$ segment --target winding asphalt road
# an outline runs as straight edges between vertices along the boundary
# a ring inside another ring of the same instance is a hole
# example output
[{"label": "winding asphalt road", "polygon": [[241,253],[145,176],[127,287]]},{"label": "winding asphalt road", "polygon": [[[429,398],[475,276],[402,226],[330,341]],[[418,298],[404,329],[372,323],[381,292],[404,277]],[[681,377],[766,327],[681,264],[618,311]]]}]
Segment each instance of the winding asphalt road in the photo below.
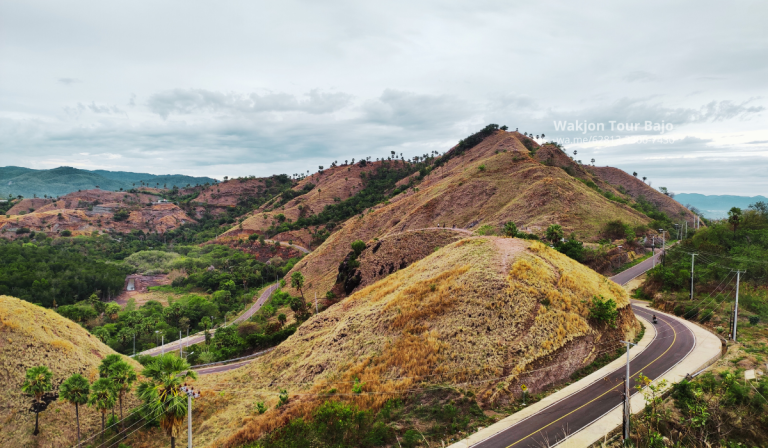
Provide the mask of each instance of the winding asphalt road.
[{"label": "winding asphalt road", "polygon": [[[577,392],[558,401],[539,412],[492,436],[472,446],[480,448],[498,448],[551,446],[589,425],[622,404],[626,369],[623,367],[608,374]],[[639,393],[635,388],[637,378],[641,373],[653,380],[662,376],[690,353],[696,344],[695,336],[688,327],[676,318],[656,311],[658,323],[655,327],[656,335],[647,348],[630,362],[630,395]],[[653,267],[654,261],[659,262],[660,252],[656,252],[652,257],[610,279],[622,285],[641,275]],[[652,321],[652,311],[641,307],[633,307],[634,312],[648,321]]]},{"label": "winding asphalt road", "polygon": [[[598,380],[581,390],[553,404],[536,414],[473,446],[485,448],[531,447],[550,446],[590,424],[622,403],[623,383],[626,369],[623,367]],[[655,327],[657,334],[647,348],[630,362],[630,390],[632,395],[639,392],[633,388],[640,373],[652,379],[660,377],[686,356],[695,346],[695,336],[681,321],[657,312],[658,323]],[[636,306],[633,311],[650,322],[652,316],[650,311]]]},{"label": "winding asphalt road", "polygon": [[[180,344],[187,346],[201,342],[205,340],[204,334],[198,333],[198,334],[181,339],[140,353],[142,355],[149,355],[154,356],[166,352],[178,351]],[[245,321],[255,314],[266,302],[277,287],[277,283],[264,290],[256,302],[245,312],[240,316],[232,321],[229,325]]]}]

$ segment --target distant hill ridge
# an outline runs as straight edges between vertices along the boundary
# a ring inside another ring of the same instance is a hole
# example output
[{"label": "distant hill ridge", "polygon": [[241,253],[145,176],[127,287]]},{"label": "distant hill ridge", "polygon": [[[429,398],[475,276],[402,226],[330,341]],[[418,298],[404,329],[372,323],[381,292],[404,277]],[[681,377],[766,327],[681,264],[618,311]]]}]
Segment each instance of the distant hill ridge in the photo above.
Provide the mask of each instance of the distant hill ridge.
[{"label": "distant hill ridge", "polygon": [[208,177],[197,177],[175,174],[153,175],[155,174],[117,171],[96,170],[92,171],[64,166],[48,170],[38,170],[22,167],[8,166],[0,168],[0,197],[15,196],[21,195],[27,197],[59,196],[80,190],[92,189],[96,187],[105,190],[127,190],[143,183],[146,185],[172,188],[175,185],[181,187],[188,185],[200,185],[208,183],[216,183],[215,179]]},{"label": "distant hill ridge", "polygon": [[721,219],[727,217],[727,212],[733,207],[746,208],[759,201],[768,202],[768,198],[760,195],[756,196],[714,195],[706,195],[694,193],[679,193],[675,195],[675,199],[682,204],[688,204],[699,209],[705,218],[714,219]]}]

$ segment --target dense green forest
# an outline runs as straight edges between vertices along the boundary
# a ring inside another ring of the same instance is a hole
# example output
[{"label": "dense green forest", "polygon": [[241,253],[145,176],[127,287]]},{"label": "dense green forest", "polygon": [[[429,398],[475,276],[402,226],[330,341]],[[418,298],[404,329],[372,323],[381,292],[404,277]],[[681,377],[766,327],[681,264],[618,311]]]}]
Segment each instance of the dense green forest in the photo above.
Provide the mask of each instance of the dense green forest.
[{"label": "dense green forest", "polygon": [[8,241],[0,238],[0,295],[9,295],[48,307],[70,304],[86,299],[95,292],[102,297],[114,296],[123,288],[125,277],[130,271],[126,267],[109,263],[90,257],[76,246],[68,244],[66,240],[61,240],[65,244],[57,244],[51,240],[39,242]]}]

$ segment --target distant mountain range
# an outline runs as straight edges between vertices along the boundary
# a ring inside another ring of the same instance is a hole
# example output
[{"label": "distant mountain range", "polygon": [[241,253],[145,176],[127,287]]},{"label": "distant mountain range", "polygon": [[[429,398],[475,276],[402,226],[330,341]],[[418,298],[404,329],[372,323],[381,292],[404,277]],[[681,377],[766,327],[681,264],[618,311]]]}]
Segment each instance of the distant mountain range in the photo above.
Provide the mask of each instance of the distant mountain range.
[{"label": "distant mountain range", "polygon": [[675,200],[682,204],[693,206],[700,210],[704,217],[711,219],[721,219],[727,217],[728,210],[733,207],[746,208],[750,205],[760,201],[768,202],[768,198],[761,196],[753,196],[715,195],[705,195],[693,193],[680,193],[675,195]]},{"label": "distant mountain range", "polygon": [[175,185],[181,187],[188,185],[199,185],[216,182],[214,178],[204,177],[195,177],[183,175],[155,175],[147,173],[141,173],[99,170],[90,171],[69,167],[60,167],[48,170],[38,170],[22,167],[9,166],[0,168],[0,198],[21,195],[27,198],[49,196],[60,196],[76,191],[97,188],[115,191],[121,188],[127,190],[144,185],[154,187],[164,187],[171,188]]}]

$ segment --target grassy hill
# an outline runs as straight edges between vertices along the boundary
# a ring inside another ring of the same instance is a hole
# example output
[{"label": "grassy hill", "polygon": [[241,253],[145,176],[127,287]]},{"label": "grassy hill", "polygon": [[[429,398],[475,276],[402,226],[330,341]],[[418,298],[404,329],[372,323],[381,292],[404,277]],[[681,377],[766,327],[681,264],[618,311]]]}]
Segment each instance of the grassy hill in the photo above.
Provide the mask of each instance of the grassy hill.
[{"label": "grassy hill", "polygon": [[[239,446],[301,417],[309,419],[324,402],[342,402],[375,412],[394,399],[417,401],[432,392],[449,393],[485,408],[508,405],[520,395],[520,384],[526,384],[532,394],[563,380],[604,352],[615,350],[621,337],[634,337],[636,324],[623,289],[587,268],[540,243],[511,238],[473,237],[444,246],[425,258],[362,289],[304,323],[293,336],[258,361],[229,373],[200,378],[197,385],[206,392],[205,400],[200,400],[194,417],[197,443],[203,446]],[[588,317],[595,295],[613,299],[619,307],[616,329]],[[254,404],[263,400],[268,409],[263,415],[254,411]],[[287,402],[276,408],[281,388],[287,391]]]},{"label": "grassy hill", "polygon": [[[105,356],[116,353],[77,324],[59,315],[55,312],[9,296],[0,296],[0,382],[3,386],[0,396],[0,420],[2,427],[0,434],[0,446],[8,447],[35,446],[45,447],[54,446],[72,446],[76,443],[75,413],[74,406],[58,401],[52,402],[40,416],[40,435],[32,436],[35,422],[35,414],[28,411],[31,405],[31,399],[23,395],[21,388],[27,368],[42,365],[49,367],[53,373],[53,382],[55,386],[74,373],[81,373],[92,382],[98,378],[98,365]],[[81,429],[85,435],[100,428],[100,415],[90,408],[80,407]],[[139,371],[141,366],[129,358],[125,358]]]},{"label": "grassy hill", "polygon": [[[597,240],[605,223],[617,219],[634,226],[648,224],[652,219],[628,205],[629,201],[618,193],[610,199],[589,184],[589,179],[582,179],[562,168],[537,161],[523,142],[526,137],[514,132],[496,131],[474,147],[449,158],[446,162],[428,171],[416,188],[412,188],[348,220],[319,247],[293,268],[307,277],[307,292],[323,297],[334,286],[340,263],[349,252],[351,243],[359,239],[369,244],[390,234],[445,225],[475,232],[481,229],[498,233],[506,221],[514,222],[521,231],[542,235],[550,224],[560,224],[567,235],[574,233],[581,240]],[[545,150],[529,142],[536,152]]]},{"label": "grassy hill", "polygon": [[114,172],[102,170],[91,171],[68,167],[60,167],[48,170],[36,170],[18,167],[0,167],[0,197],[14,196],[21,195],[25,197],[61,196],[75,191],[91,189],[98,187],[102,189],[115,191],[120,189],[129,190],[135,186],[140,186],[142,182],[146,185],[157,186],[167,185],[169,189],[174,185],[182,187],[188,184],[195,185],[215,182],[213,178],[203,177],[194,177],[182,175],[155,175],[146,173]]}]

